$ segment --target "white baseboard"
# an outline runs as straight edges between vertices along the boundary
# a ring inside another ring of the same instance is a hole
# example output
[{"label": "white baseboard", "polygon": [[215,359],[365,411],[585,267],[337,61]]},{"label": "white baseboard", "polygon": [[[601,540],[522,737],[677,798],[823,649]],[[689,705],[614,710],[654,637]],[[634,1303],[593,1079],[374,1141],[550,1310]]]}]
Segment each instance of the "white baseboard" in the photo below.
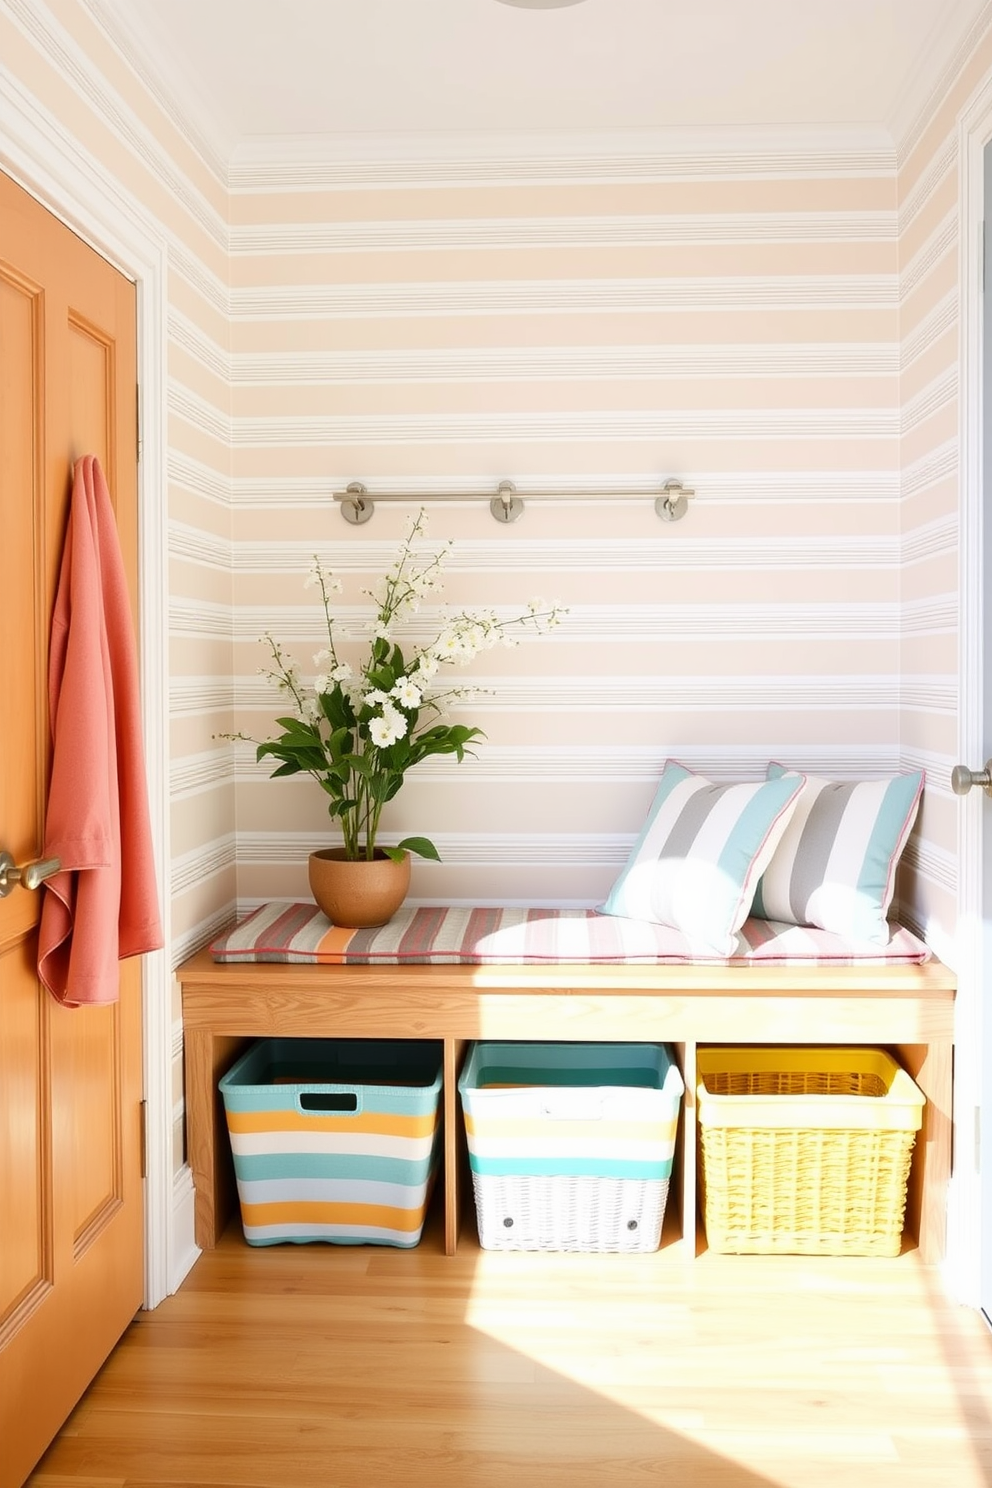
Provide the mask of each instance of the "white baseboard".
[{"label": "white baseboard", "polygon": [[190,1167],[186,1165],[174,1178],[171,1220],[172,1226],[172,1242],[168,1251],[172,1259],[169,1281],[169,1294],[176,1292],[201,1253],[195,1242],[194,1217],[194,1189]]}]

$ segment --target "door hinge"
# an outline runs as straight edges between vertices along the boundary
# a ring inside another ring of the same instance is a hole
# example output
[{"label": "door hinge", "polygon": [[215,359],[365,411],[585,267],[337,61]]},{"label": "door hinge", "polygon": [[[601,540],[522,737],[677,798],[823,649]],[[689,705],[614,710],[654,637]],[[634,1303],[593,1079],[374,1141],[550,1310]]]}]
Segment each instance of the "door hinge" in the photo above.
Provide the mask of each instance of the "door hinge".
[{"label": "door hinge", "polygon": [[139,1134],[141,1175],[142,1179],[147,1178],[147,1101],[143,1099],[139,1105],[139,1119],[140,1127]]}]

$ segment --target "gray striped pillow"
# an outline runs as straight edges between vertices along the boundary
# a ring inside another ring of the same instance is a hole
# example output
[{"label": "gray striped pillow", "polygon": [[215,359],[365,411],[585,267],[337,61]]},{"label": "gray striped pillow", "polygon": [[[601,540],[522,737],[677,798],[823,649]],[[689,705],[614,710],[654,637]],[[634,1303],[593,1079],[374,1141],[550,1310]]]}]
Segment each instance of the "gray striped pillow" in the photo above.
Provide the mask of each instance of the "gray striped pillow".
[{"label": "gray striped pillow", "polygon": [[[751,914],[756,917],[816,927],[844,936],[848,940],[886,945],[890,935],[887,916],[894,892],[896,867],[916,817],[924,783],[923,772],[912,772],[876,781],[836,782],[809,776],[789,822],[758,885]],[[793,773],[776,763],[768,765],[768,778],[782,779]]]},{"label": "gray striped pillow", "polygon": [[804,776],[792,773],[764,781],[718,786],[673,761],[667,762],[645,826],[602,909],[603,913],[665,925],[683,932],[697,951],[729,957],[737,949],[737,934],[748,914],[758,878],[770,860],[803,787]]}]

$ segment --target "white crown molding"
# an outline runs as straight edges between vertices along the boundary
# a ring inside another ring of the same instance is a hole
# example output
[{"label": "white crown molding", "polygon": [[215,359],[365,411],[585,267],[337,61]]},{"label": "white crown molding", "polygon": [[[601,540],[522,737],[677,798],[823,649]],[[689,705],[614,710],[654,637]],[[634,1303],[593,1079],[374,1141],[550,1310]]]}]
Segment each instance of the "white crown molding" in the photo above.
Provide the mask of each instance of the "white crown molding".
[{"label": "white crown molding", "polygon": [[922,54],[919,66],[907,81],[897,99],[888,122],[900,169],[906,164],[928,126],[992,23],[992,0],[987,0],[969,24],[969,15],[975,11],[971,0],[943,0],[942,14]]},{"label": "white crown molding", "polygon": [[32,44],[94,115],[181,205],[220,251],[227,253],[227,222],[193,184],[147,126],[95,68],[83,49],[47,8],[33,4],[28,0],[3,0],[6,10]]},{"label": "white crown molding", "polygon": [[243,140],[233,152],[228,173],[233,194],[319,191],[526,183],[641,181],[741,178],[894,176],[896,161],[890,133],[882,128],[821,129],[740,127],[734,129],[581,132],[573,131],[406,134],[359,133]]},{"label": "white crown molding", "polygon": [[226,191],[228,184],[228,163],[237,139],[225,126],[218,115],[208,109],[189,87],[189,71],[178,57],[163,46],[161,37],[152,35],[126,0],[78,0],[150,95],[172,126],[215,177],[218,184]]}]

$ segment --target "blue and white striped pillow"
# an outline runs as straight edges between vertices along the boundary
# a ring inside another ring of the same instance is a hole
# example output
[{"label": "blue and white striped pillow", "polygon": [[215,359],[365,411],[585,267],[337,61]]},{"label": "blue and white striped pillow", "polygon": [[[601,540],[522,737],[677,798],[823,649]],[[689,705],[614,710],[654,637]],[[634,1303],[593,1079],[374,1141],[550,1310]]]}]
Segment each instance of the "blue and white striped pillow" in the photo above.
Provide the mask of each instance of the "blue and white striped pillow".
[{"label": "blue and white striped pillow", "polygon": [[[838,782],[807,776],[803,793],[756,891],[752,914],[756,917],[818,927],[851,940],[884,945],[890,940],[887,913],[893,897],[897,864],[917,815],[924,782],[923,772],[911,772],[877,781]],[[769,778],[782,779],[794,772],[772,762],[767,772]]]},{"label": "blue and white striped pillow", "polygon": [[694,950],[729,957],[737,948],[737,933],[748,915],[757,881],[770,860],[801,793],[805,777],[795,773],[760,782],[718,785],[668,760],[644,829],[600,912],[605,914],[659,923],[683,931]]}]

